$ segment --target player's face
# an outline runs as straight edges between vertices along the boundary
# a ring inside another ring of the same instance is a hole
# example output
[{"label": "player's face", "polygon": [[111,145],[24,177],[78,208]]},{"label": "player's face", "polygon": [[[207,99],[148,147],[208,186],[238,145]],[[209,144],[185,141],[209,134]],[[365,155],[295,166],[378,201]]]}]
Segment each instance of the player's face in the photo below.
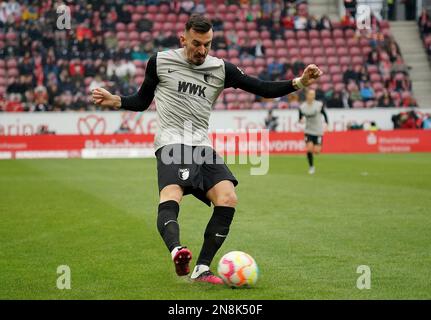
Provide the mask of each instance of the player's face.
[{"label": "player's face", "polygon": [[310,89],[310,90],[307,91],[307,93],[306,98],[307,102],[311,102],[314,101],[315,97],[315,91]]},{"label": "player's face", "polygon": [[199,33],[191,29],[185,32],[184,36],[181,36],[181,43],[185,49],[186,59],[191,63],[195,65],[200,65],[204,63],[205,59],[208,54],[211,47],[211,43],[213,36],[213,32],[214,31],[210,30],[206,33]]}]

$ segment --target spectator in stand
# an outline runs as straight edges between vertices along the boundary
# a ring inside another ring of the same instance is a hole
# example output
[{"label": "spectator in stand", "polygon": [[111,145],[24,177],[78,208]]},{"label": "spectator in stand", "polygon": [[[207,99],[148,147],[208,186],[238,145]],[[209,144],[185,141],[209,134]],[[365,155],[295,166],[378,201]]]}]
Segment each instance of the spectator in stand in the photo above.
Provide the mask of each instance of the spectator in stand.
[{"label": "spectator in stand", "polygon": [[341,96],[341,93],[337,91],[334,91],[332,95],[326,102],[326,107],[329,108],[344,108]]},{"label": "spectator in stand", "polygon": [[212,19],[213,29],[214,32],[221,31],[223,31],[224,27],[223,26],[223,19],[221,17],[219,13],[216,13],[214,18]]},{"label": "spectator in stand", "polygon": [[283,68],[283,64],[278,61],[274,60],[273,62],[268,65],[268,72],[270,76],[272,81],[279,80],[284,71]]},{"label": "spectator in stand", "polygon": [[320,20],[319,22],[318,29],[321,30],[333,30],[333,26],[331,21],[327,15],[323,15]]},{"label": "spectator in stand", "polygon": [[260,39],[258,39],[255,46],[250,47],[250,53],[255,57],[262,57],[265,55],[265,51],[266,51],[265,47]]},{"label": "spectator in stand", "polygon": [[347,14],[352,17],[354,18],[356,16],[356,12],[357,2],[356,0],[344,0],[344,5],[346,13]]},{"label": "spectator in stand", "polygon": [[222,49],[227,50],[228,48],[226,39],[224,35],[224,32],[220,31],[216,31],[215,33],[214,31],[214,36],[212,41],[211,46],[213,50],[217,50]]},{"label": "spectator in stand", "polygon": [[408,68],[405,64],[402,58],[398,55],[396,59],[396,62],[392,65],[391,70],[391,74],[392,76],[398,73],[401,73],[407,76],[408,76]]},{"label": "spectator in stand", "polygon": [[402,98],[402,101],[401,106],[406,107],[417,107],[417,103],[415,99],[409,94]]},{"label": "spectator in stand", "polygon": [[380,61],[379,56],[379,55],[378,51],[374,50],[373,50],[369,52],[367,60],[367,64],[372,65],[378,65],[379,61]]},{"label": "spectator in stand", "polygon": [[73,80],[74,79],[81,79],[84,77],[85,73],[85,69],[83,63],[78,59],[73,59],[70,64],[69,67],[69,73]]},{"label": "spectator in stand", "polygon": [[360,92],[357,86],[356,85],[352,87],[349,93],[349,102],[350,108],[352,108],[354,104],[355,101],[362,101],[362,97]]},{"label": "spectator in stand", "polygon": [[191,14],[193,11],[195,7],[195,4],[193,0],[182,0],[180,4],[180,13]]},{"label": "spectator in stand", "polygon": [[121,60],[117,59],[116,60],[108,62],[107,75],[109,79],[113,79],[117,78],[125,80],[129,79],[135,75],[136,71],[136,67],[130,60],[122,59]]},{"label": "spectator in stand", "polygon": [[368,82],[364,82],[366,83],[362,84],[360,92],[362,100],[366,102],[367,101],[374,100],[374,91],[370,85],[370,83]]},{"label": "spectator in stand", "polygon": [[120,8],[122,9],[117,9],[118,19],[118,21],[124,23],[124,24],[128,24],[131,23],[132,19],[131,18],[131,13],[128,5],[124,5]]},{"label": "spectator in stand", "polygon": [[358,84],[359,84],[359,75],[353,68],[351,64],[348,65],[344,67],[343,80],[344,84],[347,86],[350,81],[352,81]]},{"label": "spectator in stand", "polygon": [[194,13],[196,13],[204,15],[206,13],[206,9],[205,4],[203,0],[198,0],[193,10]]},{"label": "spectator in stand", "polygon": [[416,113],[413,110],[406,113],[405,112],[400,114],[400,128],[403,129],[416,129],[421,128],[422,123],[420,119]]},{"label": "spectator in stand", "polygon": [[131,54],[132,61],[133,60],[146,61],[148,60],[150,56],[143,50],[140,45],[135,45]]},{"label": "spectator in stand", "polygon": [[307,27],[308,30],[315,30],[319,29],[319,22],[315,16],[311,16],[308,20]]},{"label": "spectator in stand", "polygon": [[422,129],[425,129],[430,130],[431,128],[431,115],[429,114],[425,114],[425,115],[422,122]]},{"label": "spectator in stand", "polygon": [[355,30],[356,26],[356,22],[354,18],[346,11],[346,14],[342,17],[341,21],[341,25],[343,29],[344,30],[351,29]]},{"label": "spectator in stand", "polygon": [[297,15],[297,16],[294,17],[294,29],[297,30],[306,30],[308,25],[308,21],[306,17]]},{"label": "spectator in stand", "polygon": [[304,62],[298,59],[294,61],[292,65],[292,70],[295,75],[300,74],[302,73],[305,67],[305,66]]},{"label": "spectator in stand", "polygon": [[356,70],[359,79],[358,84],[360,85],[370,81],[370,77],[367,68],[363,65],[364,66],[357,65],[357,72]]},{"label": "spectator in stand", "polygon": [[226,39],[228,47],[228,49],[235,49],[239,51],[241,48],[239,45],[239,38],[235,30],[227,30]]},{"label": "spectator in stand", "polygon": [[386,90],[378,100],[378,104],[377,107],[387,108],[394,107],[394,103],[392,99],[387,90]]},{"label": "spectator in stand", "polygon": [[91,92],[96,88],[101,87],[105,87],[106,83],[103,80],[100,74],[97,74],[94,79],[90,82],[89,86],[88,91]]},{"label": "spectator in stand", "polygon": [[424,33],[428,21],[430,21],[430,16],[426,8],[427,7],[423,7],[421,11],[421,13],[418,19],[418,25],[419,29],[422,34]]},{"label": "spectator in stand", "polygon": [[281,20],[280,21],[284,28],[284,29],[289,30],[293,30],[294,28],[294,16],[290,15],[285,15],[287,16],[282,16]]},{"label": "spectator in stand", "polygon": [[390,88],[395,91],[401,92],[404,91],[409,91],[410,89],[409,81],[407,80],[406,76],[402,73],[398,73],[393,76],[390,84]]},{"label": "spectator in stand", "polygon": [[21,76],[17,79],[14,79],[12,83],[8,86],[6,92],[9,94],[17,94],[21,97],[23,97],[25,92],[30,88],[30,87],[26,81],[26,79],[24,75],[19,75]]},{"label": "spectator in stand", "polygon": [[13,93],[9,95],[8,94],[7,101],[4,106],[4,111],[9,112],[21,112],[25,111],[25,109],[23,104],[21,101],[21,97],[19,94],[15,94]]},{"label": "spectator in stand", "polygon": [[266,68],[264,69],[259,73],[258,77],[260,80],[267,81],[271,81],[271,77],[267,69]]}]

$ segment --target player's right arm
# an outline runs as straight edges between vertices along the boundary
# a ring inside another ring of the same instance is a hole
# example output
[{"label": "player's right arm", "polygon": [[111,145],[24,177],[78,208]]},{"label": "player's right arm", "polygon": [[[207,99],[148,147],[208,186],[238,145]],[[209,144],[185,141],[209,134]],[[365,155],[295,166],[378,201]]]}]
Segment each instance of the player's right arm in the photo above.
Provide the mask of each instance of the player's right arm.
[{"label": "player's right arm", "polygon": [[95,88],[92,93],[93,102],[97,105],[104,107],[112,107],[118,109],[122,108],[123,109],[133,111],[144,111],[149,107],[154,97],[154,92],[159,81],[157,74],[156,64],[157,54],[155,54],[148,60],[144,81],[138,92],[132,95],[126,96],[113,95],[110,92],[103,88]]},{"label": "player's right arm", "polygon": [[301,108],[298,109],[299,113],[299,121],[300,123],[304,123],[305,121],[305,116],[302,111]]}]

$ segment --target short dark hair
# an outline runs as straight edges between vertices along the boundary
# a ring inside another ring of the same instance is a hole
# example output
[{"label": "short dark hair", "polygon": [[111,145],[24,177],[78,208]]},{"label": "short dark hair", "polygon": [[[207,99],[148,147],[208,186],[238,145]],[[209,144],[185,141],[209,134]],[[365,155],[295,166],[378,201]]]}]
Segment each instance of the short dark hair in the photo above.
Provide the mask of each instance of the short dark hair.
[{"label": "short dark hair", "polygon": [[199,33],[207,33],[211,28],[212,30],[212,24],[210,20],[204,16],[200,14],[192,14],[187,22],[185,26],[185,30],[188,31],[191,29]]}]

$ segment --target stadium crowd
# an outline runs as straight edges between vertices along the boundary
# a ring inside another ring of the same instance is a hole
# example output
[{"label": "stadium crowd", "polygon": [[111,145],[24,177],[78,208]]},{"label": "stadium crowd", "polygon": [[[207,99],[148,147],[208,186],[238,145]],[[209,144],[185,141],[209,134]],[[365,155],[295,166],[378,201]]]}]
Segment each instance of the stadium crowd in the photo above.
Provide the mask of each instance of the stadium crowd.
[{"label": "stadium crowd", "polygon": [[431,23],[430,12],[425,8],[423,8],[419,17],[418,22],[419,32],[430,61],[431,63]]},{"label": "stadium crowd", "polygon": [[[7,0],[0,3],[0,111],[72,111],[97,110],[91,103],[89,92],[102,85],[116,94],[126,95],[135,92],[144,79],[146,62],[154,52],[179,47],[178,37],[189,15],[196,12],[210,16],[214,25],[214,36],[211,53],[240,66],[246,73],[268,80],[288,79],[300,74],[307,63],[316,63],[325,73],[318,84],[313,85],[318,97],[330,108],[408,107],[417,105],[412,95],[408,71],[397,44],[391,34],[388,22],[373,14],[371,21],[371,30],[357,30],[354,16],[348,13],[339,21],[332,21],[326,16],[318,18],[309,14],[307,1],[281,0],[268,1],[250,0],[210,1],[112,0],[75,0],[65,2],[71,14],[71,29],[59,29],[58,22],[62,13],[56,12],[62,1]],[[267,99],[227,88],[220,96],[214,109],[250,109],[297,108],[304,99],[304,92],[295,93],[277,100]]]}]

